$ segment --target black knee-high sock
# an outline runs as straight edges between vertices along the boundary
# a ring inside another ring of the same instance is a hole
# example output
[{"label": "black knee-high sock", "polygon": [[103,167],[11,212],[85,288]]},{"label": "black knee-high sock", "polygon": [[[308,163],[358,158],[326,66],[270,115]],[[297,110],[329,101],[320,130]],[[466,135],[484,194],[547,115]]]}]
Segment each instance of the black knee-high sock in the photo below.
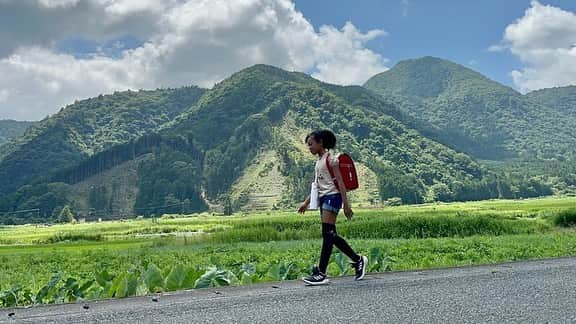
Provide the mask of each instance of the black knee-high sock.
[{"label": "black knee-high sock", "polygon": [[336,233],[334,224],[322,223],[322,229],[323,243],[320,258],[319,268],[320,272],[326,274],[327,267],[329,262],[332,251],[333,250],[334,240]]},{"label": "black knee-high sock", "polygon": [[354,251],[346,241],[346,240],[338,235],[337,234],[334,238],[334,245],[341,251],[349,257],[352,261],[357,262],[360,260],[360,256],[354,252]]},{"label": "black knee-high sock", "polygon": [[330,229],[333,233],[333,244],[353,261],[356,262],[360,260],[360,256],[354,252],[354,251],[346,241],[345,239],[338,235],[336,229],[335,224],[326,224],[331,226]]}]

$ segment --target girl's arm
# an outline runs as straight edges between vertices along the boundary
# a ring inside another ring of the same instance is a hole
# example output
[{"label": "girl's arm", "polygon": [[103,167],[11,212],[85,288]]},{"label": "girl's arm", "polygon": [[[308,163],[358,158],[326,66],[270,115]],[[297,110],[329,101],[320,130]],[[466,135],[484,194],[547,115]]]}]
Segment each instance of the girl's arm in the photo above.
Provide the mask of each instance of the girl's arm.
[{"label": "girl's arm", "polygon": [[310,194],[300,206],[298,210],[298,212],[304,214],[307,209],[310,203]]},{"label": "girl's arm", "polygon": [[333,172],[336,179],[341,196],[342,197],[343,205],[345,216],[349,219],[352,217],[353,213],[348,201],[346,188],[344,183],[343,178],[340,172],[339,166],[339,162],[336,158],[336,160],[332,161],[331,166]]}]

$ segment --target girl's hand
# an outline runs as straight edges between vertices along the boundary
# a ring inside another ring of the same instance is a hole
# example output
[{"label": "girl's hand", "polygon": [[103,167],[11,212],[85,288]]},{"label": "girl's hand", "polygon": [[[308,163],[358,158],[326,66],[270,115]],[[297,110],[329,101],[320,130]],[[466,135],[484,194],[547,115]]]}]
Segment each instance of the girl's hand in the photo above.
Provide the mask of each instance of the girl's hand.
[{"label": "girl's hand", "polygon": [[351,220],[354,214],[350,206],[346,204],[345,206],[344,204],[344,213],[347,219],[350,220]]},{"label": "girl's hand", "polygon": [[307,202],[303,202],[298,209],[298,213],[303,214],[305,213],[308,208],[309,204]]}]

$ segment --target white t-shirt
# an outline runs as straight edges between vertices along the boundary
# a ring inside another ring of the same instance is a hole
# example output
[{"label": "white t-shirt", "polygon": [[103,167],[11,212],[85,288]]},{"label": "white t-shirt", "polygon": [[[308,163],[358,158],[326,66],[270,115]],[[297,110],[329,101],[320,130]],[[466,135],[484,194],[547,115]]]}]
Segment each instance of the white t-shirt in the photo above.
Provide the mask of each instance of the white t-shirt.
[{"label": "white t-shirt", "polygon": [[327,168],[326,161],[327,156],[330,155],[330,164],[333,169],[337,166],[337,155],[332,153],[326,152],[322,156],[316,163],[315,168],[315,180],[318,190],[319,198],[327,195],[340,193],[336,186]]}]

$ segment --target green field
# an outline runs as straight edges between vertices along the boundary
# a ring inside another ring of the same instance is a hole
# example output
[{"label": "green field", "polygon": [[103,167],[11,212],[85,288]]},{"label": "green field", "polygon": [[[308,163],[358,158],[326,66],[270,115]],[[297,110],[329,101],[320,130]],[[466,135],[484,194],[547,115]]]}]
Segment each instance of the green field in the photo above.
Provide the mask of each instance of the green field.
[{"label": "green field", "polygon": [[[193,215],[167,215],[162,218],[75,224],[6,226],[0,228],[0,306],[7,306],[138,295],[159,291],[293,279],[303,276],[317,261],[320,250],[320,221],[316,211],[302,216],[290,211],[258,214],[229,216]],[[460,265],[485,264],[507,261],[572,255],[576,255],[576,236],[570,225],[576,220],[576,197],[511,201],[507,200],[403,206],[372,210],[357,210],[353,220],[338,219],[338,232],[347,238],[354,247],[371,258],[370,271],[407,270]],[[346,258],[336,251],[329,267],[329,275],[336,276],[350,273]]]}]

